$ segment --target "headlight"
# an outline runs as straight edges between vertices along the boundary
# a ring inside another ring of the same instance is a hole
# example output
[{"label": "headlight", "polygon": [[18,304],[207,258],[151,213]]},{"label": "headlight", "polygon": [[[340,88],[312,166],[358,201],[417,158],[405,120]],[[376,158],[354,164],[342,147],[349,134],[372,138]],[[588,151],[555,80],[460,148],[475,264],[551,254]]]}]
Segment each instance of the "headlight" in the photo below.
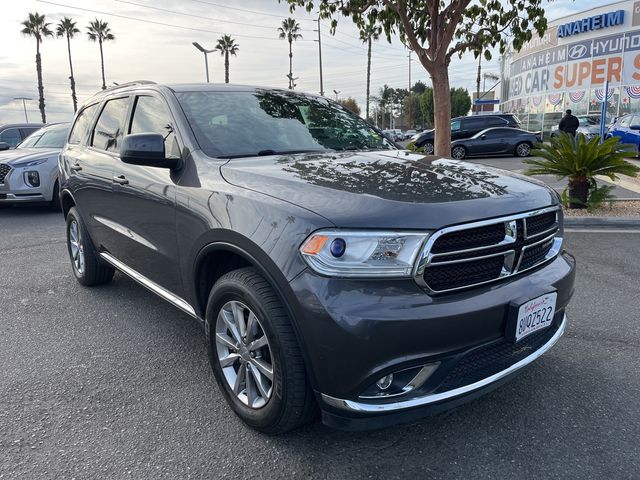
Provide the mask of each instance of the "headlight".
[{"label": "headlight", "polygon": [[14,163],[14,167],[18,168],[31,167],[39,165],[44,163],[50,159],[46,158],[41,158],[41,159],[25,162],[16,162]]},{"label": "headlight", "polygon": [[416,260],[430,232],[363,231],[350,231],[333,229],[318,231],[309,236],[300,248],[300,252],[308,265],[317,273],[328,276],[347,277],[410,277]]}]

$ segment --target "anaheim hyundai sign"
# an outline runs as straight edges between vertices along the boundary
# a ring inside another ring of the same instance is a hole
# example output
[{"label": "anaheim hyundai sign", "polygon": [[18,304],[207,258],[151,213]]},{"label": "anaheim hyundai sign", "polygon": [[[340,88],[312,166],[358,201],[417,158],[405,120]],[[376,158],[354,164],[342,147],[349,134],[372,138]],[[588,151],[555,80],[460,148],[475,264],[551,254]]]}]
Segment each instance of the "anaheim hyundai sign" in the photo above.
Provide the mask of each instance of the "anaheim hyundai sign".
[{"label": "anaheim hyundai sign", "polygon": [[607,28],[615,26],[624,25],[625,10],[618,10],[616,11],[603,13],[571,22],[560,25],[557,31],[557,36],[561,38]]},{"label": "anaheim hyundai sign", "polygon": [[640,85],[640,29],[635,31],[588,39],[556,46],[517,59],[510,64],[508,83],[509,98],[570,90],[602,87],[607,80],[611,85]]}]

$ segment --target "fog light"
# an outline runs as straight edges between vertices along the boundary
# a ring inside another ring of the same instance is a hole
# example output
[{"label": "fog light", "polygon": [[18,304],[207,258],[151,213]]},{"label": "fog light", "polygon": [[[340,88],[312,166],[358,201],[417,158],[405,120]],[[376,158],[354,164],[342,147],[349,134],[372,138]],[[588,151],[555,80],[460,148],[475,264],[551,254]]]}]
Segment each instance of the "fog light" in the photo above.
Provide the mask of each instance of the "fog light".
[{"label": "fog light", "polygon": [[389,374],[381,378],[376,382],[376,386],[381,390],[386,390],[390,387],[393,382],[393,374]]},{"label": "fog light", "polygon": [[26,184],[31,186],[34,187],[38,187],[40,186],[40,182],[39,173],[36,171],[28,171],[24,173],[24,180]]}]

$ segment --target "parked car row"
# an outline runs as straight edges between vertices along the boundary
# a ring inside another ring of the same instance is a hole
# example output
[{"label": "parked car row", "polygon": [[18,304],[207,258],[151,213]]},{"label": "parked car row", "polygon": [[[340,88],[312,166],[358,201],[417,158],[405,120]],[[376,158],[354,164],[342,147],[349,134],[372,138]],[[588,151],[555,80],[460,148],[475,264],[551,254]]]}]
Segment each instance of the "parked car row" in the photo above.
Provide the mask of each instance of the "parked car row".
[{"label": "parked car row", "polygon": [[[66,142],[69,130],[69,123],[53,124],[37,129],[14,149],[0,152],[0,203],[48,203],[55,208],[59,207],[58,156]],[[23,130],[23,126],[18,129]]]}]

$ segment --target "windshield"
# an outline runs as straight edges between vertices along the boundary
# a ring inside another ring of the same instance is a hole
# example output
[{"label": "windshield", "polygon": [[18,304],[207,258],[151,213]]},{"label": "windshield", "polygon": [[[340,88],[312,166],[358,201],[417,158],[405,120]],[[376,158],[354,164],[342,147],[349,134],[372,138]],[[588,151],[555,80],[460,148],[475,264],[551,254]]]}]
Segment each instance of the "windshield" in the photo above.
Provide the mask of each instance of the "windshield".
[{"label": "windshield", "polygon": [[599,125],[600,123],[600,119],[599,117],[589,116],[580,116],[579,118],[578,116],[580,126]]},{"label": "windshield", "polygon": [[39,130],[35,132],[25,139],[17,148],[63,148],[69,131],[69,127],[63,127],[65,128],[60,128],[43,131]]},{"label": "windshield", "polygon": [[176,93],[201,148],[208,156],[225,158],[329,150],[370,150],[391,149],[396,148],[361,118],[340,106],[323,98],[289,92],[258,90],[242,92],[180,92]]}]

